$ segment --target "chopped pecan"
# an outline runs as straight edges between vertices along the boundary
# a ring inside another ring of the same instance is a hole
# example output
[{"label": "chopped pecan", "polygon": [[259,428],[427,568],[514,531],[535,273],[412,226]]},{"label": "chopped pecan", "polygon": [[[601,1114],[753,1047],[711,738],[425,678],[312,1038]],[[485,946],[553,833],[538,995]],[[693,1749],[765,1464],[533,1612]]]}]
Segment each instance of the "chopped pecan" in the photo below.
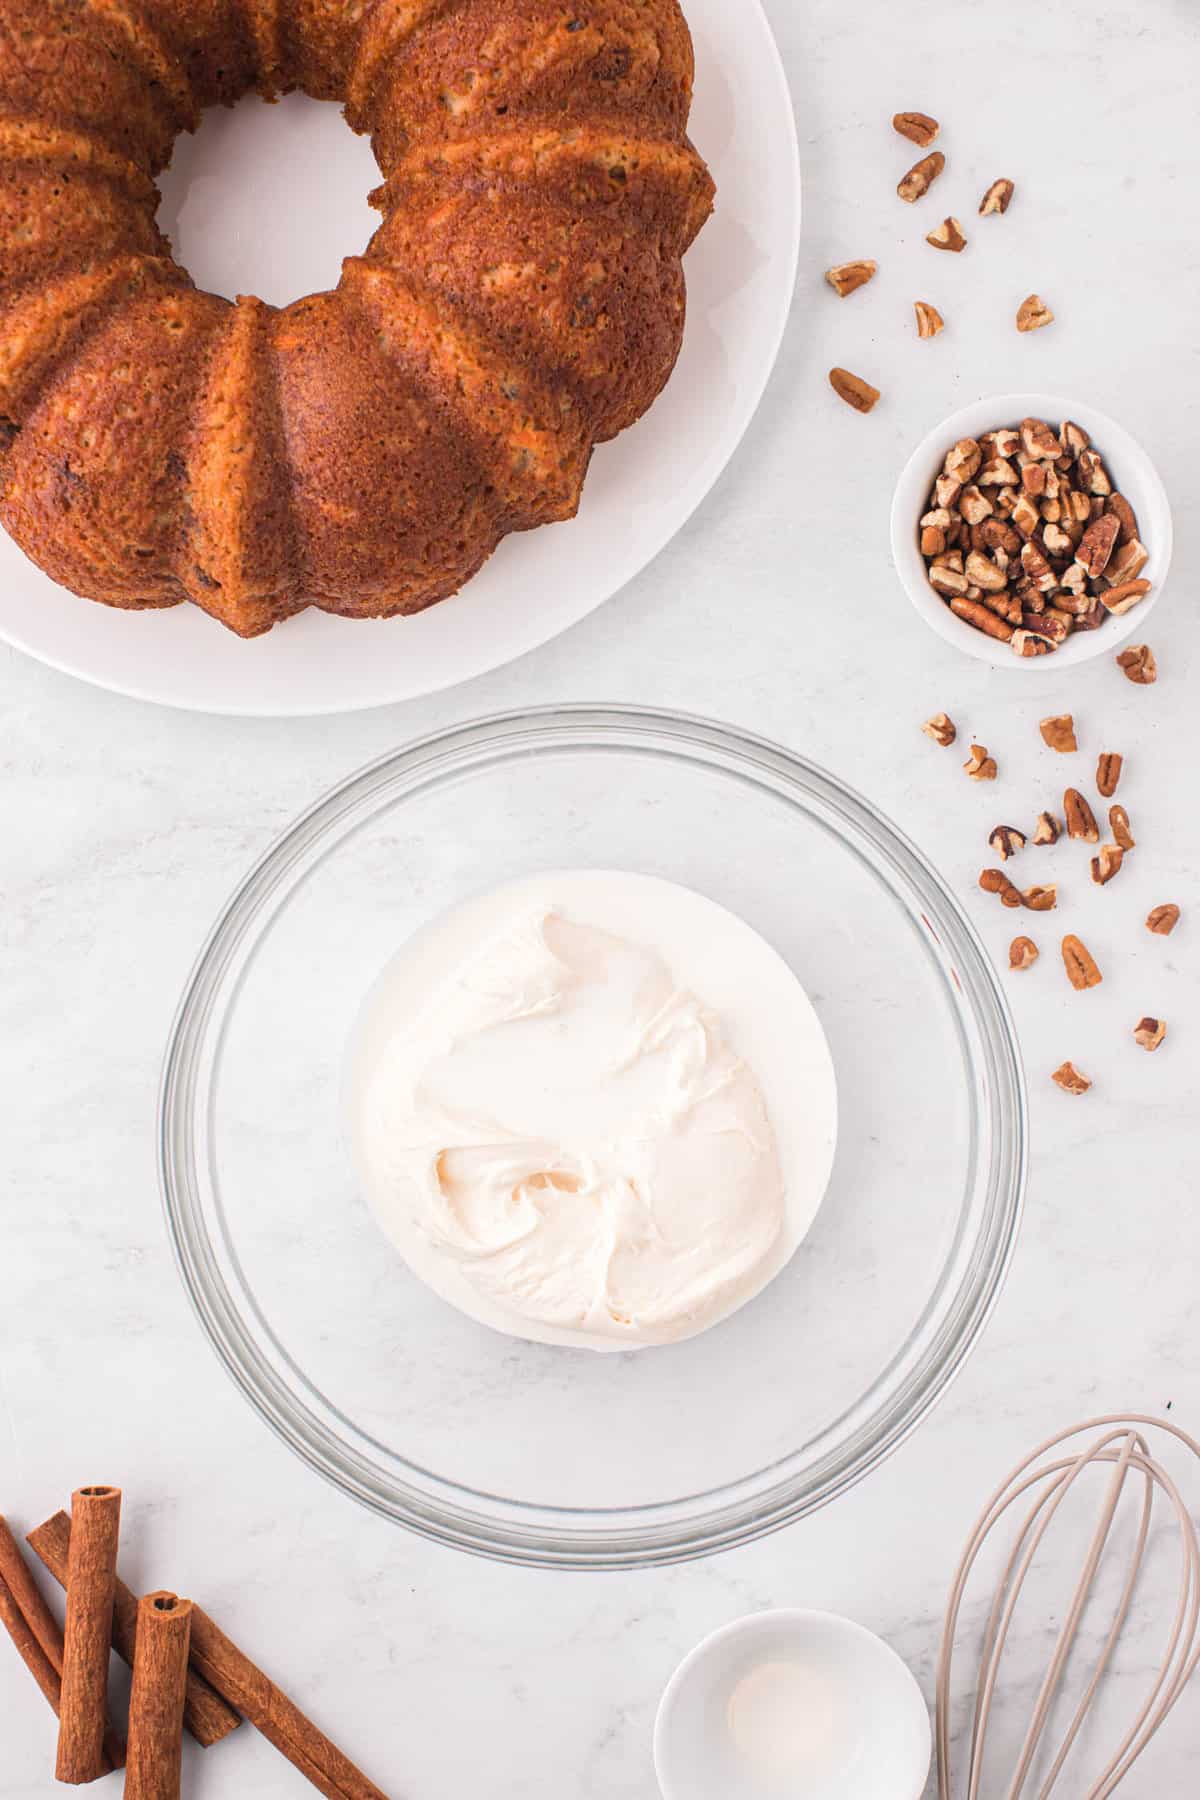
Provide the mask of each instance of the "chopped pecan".
[{"label": "chopped pecan", "polygon": [[1122,542],[1118,535],[1117,547],[1112,554],[1105,571],[1106,578],[1113,587],[1137,580],[1149,559],[1149,553],[1138,538],[1130,538]]},{"label": "chopped pecan", "polygon": [[1040,912],[1054,910],[1057,905],[1057,884],[1046,884],[1033,886],[1023,891],[1022,898],[1023,905],[1029,909]]},{"label": "chopped pecan", "polygon": [[1016,498],[1011,517],[1014,528],[1026,539],[1031,539],[1041,524],[1040,513],[1030,498],[1023,493]]},{"label": "chopped pecan", "polygon": [[936,480],[930,503],[932,507],[949,510],[955,507],[963,491],[964,484],[955,476],[942,473]]},{"label": "chopped pecan", "polygon": [[1102,576],[1107,566],[1120,528],[1119,521],[1113,514],[1103,514],[1088,524],[1075,555],[1076,560],[1092,580]]},{"label": "chopped pecan", "polygon": [[1092,447],[1080,452],[1076,462],[1077,475],[1080,486],[1092,496],[1106,498],[1111,496],[1113,492],[1112,484],[1100,455]]},{"label": "chopped pecan", "polygon": [[938,527],[925,527],[921,528],[920,547],[922,554],[928,558],[945,551],[947,542],[945,530]]},{"label": "chopped pecan", "polygon": [[932,304],[918,300],[913,304],[919,339],[926,340],[933,338],[944,329],[945,323],[943,316]]},{"label": "chopped pecan", "polygon": [[1121,868],[1125,851],[1116,843],[1102,846],[1098,854],[1091,859],[1091,877],[1094,883],[1101,886],[1105,885],[1114,878]]},{"label": "chopped pecan", "polygon": [[1050,308],[1037,293],[1032,293],[1023,301],[1017,311],[1016,324],[1019,332],[1028,333],[1047,326],[1054,321],[1055,316]]},{"label": "chopped pecan", "polygon": [[1007,586],[1006,574],[989,556],[973,549],[966,558],[965,571],[968,581],[988,592],[999,592]]},{"label": "chopped pecan", "polygon": [[949,747],[955,742],[957,734],[955,725],[946,713],[942,712],[934,715],[922,725],[922,732],[942,747]]},{"label": "chopped pecan", "polygon": [[1079,452],[1090,447],[1090,436],[1083,428],[1073,421],[1068,420],[1063,423],[1060,433],[1060,439],[1066,452],[1073,458],[1077,457]]},{"label": "chopped pecan", "polygon": [[983,459],[981,447],[974,439],[965,438],[956,442],[944,459],[943,470],[947,475],[951,475],[960,480],[964,485],[972,481],[980,468]]},{"label": "chopped pecan", "polygon": [[1015,190],[1013,181],[1007,178],[1000,178],[993,182],[986,191],[979,206],[979,214],[983,216],[1006,213],[1011,202]]},{"label": "chopped pecan", "polygon": [[994,514],[994,506],[977,484],[969,484],[963,487],[959,501],[959,512],[964,521],[971,526],[980,525]]},{"label": "chopped pecan", "polygon": [[1014,631],[1010,647],[1017,656],[1027,659],[1050,653],[1054,647],[1047,639],[1041,637],[1022,626]]},{"label": "chopped pecan", "polygon": [[[1009,460],[993,456],[981,469],[977,478],[979,486],[1014,487],[1019,486],[1020,478],[1017,471]],[[1000,504],[998,495],[996,505]]]},{"label": "chopped pecan", "polygon": [[1052,1074],[1051,1079],[1063,1090],[1074,1095],[1082,1095],[1092,1087],[1092,1081],[1076,1069],[1072,1062],[1066,1061]]},{"label": "chopped pecan", "polygon": [[927,148],[938,136],[940,128],[938,121],[930,116],[920,112],[900,112],[893,116],[893,127],[899,134],[923,148]]},{"label": "chopped pecan", "polygon": [[1049,641],[1050,647],[1055,647],[1065,641],[1070,629],[1069,615],[1052,608],[1040,612],[1027,609],[1022,613],[1022,627],[1027,631],[1032,632]]},{"label": "chopped pecan", "polygon": [[1061,753],[1075,753],[1078,748],[1072,715],[1068,714],[1054,715],[1042,719],[1039,724],[1040,733],[1045,744],[1054,751]]},{"label": "chopped pecan", "polygon": [[958,253],[965,249],[967,241],[959,221],[954,216],[948,216],[926,236],[926,242],[936,249]]},{"label": "chopped pecan", "polygon": [[1170,935],[1178,924],[1181,914],[1179,906],[1173,903],[1164,903],[1153,908],[1146,920],[1147,929],[1157,935]]},{"label": "chopped pecan", "polygon": [[1123,769],[1123,758],[1121,754],[1104,752],[1099,755],[1097,767],[1097,788],[1102,797],[1110,799],[1116,793]]},{"label": "chopped pecan", "polygon": [[1095,817],[1087,800],[1076,788],[1068,788],[1064,795],[1064,812],[1068,836],[1072,839],[1095,843],[1099,841],[1099,832]]},{"label": "chopped pecan", "polygon": [[965,596],[969,585],[965,574],[949,565],[934,563],[929,572],[929,579],[932,586],[945,597],[950,598]]},{"label": "chopped pecan", "polygon": [[1053,460],[1060,456],[1062,448],[1060,440],[1046,421],[1031,416],[1021,420],[1020,435],[1022,448],[1026,455],[1037,460]]},{"label": "chopped pecan", "polygon": [[933,151],[908,170],[897,186],[897,193],[901,199],[909,203],[914,203],[926,194],[932,184],[945,169],[945,156],[939,151]]},{"label": "chopped pecan", "polygon": [[1009,967],[1015,971],[1022,971],[1032,967],[1038,958],[1040,953],[1034,941],[1027,936],[1018,936],[1011,941],[1009,952]]},{"label": "chopped pecan", "polygon": [[1015,428],[1002,427],[992,431],[982,434],[979,441],[982,448],[987,456],[996,456],[1007,460],[1017,455],[1021,447],[1019,431]]},{"label": "chopped pecan", "polygon": [[836,367],[830,370],[829,379],[836,394],[856,411],[865,415],[872,410],[880,398],[880,392],[860,377],[842,368]]},{"label": "chopped pecan", "polygon": [[988,840],[991,848],[1004,861],[1025,847],[1026,838],[1017,828],[1010,826],[998,826],[991,833]]},{"label": "chopped pecan", "polygon": [[831,267],[825,273],[825,279],[840,297],[845,297],[868,283],[877,272],[878,263],[870,259],[859,259]]},{"label": "chopped pecan", "polygon": [[1125,808],[1118,803],[1114,803],[1109,809],[1108,815],[1109,823],[1115,842],[1123,852],[1129,852],[1136,848],[1136,842],[1132,835],[1128,814]]},{"label": "chopped pecan", "polygon": [[986,547],[993,550],[1003,549],[1009,556],[1018,556],[1022,546],[1022,540],[1011,524],[998,517],[984,518],[980,528],[983,542]]},{"label": "chopped pecan", "polygon": [[1152,584],[1143,578],[1123,582],[1110,588],[1098,596],[1105,609],[1111,614],[1122,615],[1128,612],[1150,592]]},{"label": "chopped pecan", "polygon": [[950,598],[950,609],[967,623],[986,635],[1003,642],[1011,641],[1015,627],[997,616],[979,601],[965,596]]},{"label": "chopped pecan", "polygon": [[1095,960],[1077,936],[1070,934],[1062,938],[1061,951],[1065,969],[1073,987],[1079,992],[1099,985],[1103,978]]},{"label": "chopped pecan", "polygon": [[1146,645],[1135,645],[1117,654],[1116,661],[1130,681],[1140,685],[1153,684],[1157,679],[1157,666],[1152,650]]},{"label": "chopped pecan", "polygon": [[1147,1016],[1140,1020],[1134,1030],[1135,1041],[1144,1049],[1150,1052],[1155,1051],[1164,1040],[1167,1029],[1164,1021]]},{"label": "chopped pecan", "polygon": [[977,780],[994,780],[997,775],[997,765],[985,746],[973,743],[970,747],[971,753],[970,757],[963,767],[970,778]]},{"label": "chopped pecan", "polygon": [[1046,596],[1052,594],[1057,590],[1059,583],[1053,569],[1035,540],[1031,538],[1024,543],[1021,553],[1021,563],[1024,571],[1039,592]]},{"label": "chopped pecan", "polygon": [[1130,503],[1121,493],[1114,492],[1106,499],[1105,510],[1117,517],[1119,523],[1118,546],[1138,539],[1140,535],[1136,516]]},{"label": "chopped pecan", "polygon": [[1057,523],[1047,522],[1042,533],[1042,540],[1048,555],[1055,558],[1064,559],[1072,555],[1074,547],[1071,537]]},{"label": "chopped pecan", "polygon": [[1040,812],[1031,838],[1034,845],[1051,845],[1057,842],[1061,834],[1061,827],[1055,817],[1047,811]]},{"label": "chopped pecan", "polygon": [[1021,908],[1025,904],[1021,892],[1003,871],[996,869],[985,869],[979,876],[979,886],[986,892],[997,895],[1004,906],[1013,909]]}]

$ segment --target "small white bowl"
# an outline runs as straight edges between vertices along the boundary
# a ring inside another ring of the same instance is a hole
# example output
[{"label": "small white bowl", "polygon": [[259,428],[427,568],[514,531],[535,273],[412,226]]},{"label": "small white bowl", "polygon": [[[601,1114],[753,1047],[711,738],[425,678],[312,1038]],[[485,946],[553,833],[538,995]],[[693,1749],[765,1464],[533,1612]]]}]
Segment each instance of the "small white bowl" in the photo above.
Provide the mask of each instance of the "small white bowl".
[{"label": "small white bowl", "polygon": [[931,1762],[931,1731],[928,1709],[916,1680],[894,1651],[865,1628],[832,1614],[799,1610],[777,1610],[743,1618],[713,1633],[686,1657],[664,1691],[655,1726],[654,1761],[663,1800],[767,1800],[795,1792],[814,1800],[921,1800]]},{"label": "small white bowl", "polygon": [[[939,636],[968,655],[1002,668],[1022,671],[1059,669],[1111,653],[1143,627],[1165,584],[1173,548],[1172,516],[1165,489],[1147,452],[1118,423],[1085,403],[1041,394],[1010,394],[978,400],[951,415],[924,438],[900,474],[891,509],[891,543],[894,565],[919,615]],[[1072,634],[1056,652],[1033,658],[1017,658],[1006,643],[994,640],[960,620],[931,585],[918,542],[918,524],[947,451],[960,439],[1005,426],[1018,426],[1024,417],[1042,418],[1056,428],[1070,418],[1086,429],[1102,457],[1116,487],[1132,504],[1149,558],[1143,575],[1153,583],[1150,594],[1127,615],[1112,617],[1096,630]]]}]

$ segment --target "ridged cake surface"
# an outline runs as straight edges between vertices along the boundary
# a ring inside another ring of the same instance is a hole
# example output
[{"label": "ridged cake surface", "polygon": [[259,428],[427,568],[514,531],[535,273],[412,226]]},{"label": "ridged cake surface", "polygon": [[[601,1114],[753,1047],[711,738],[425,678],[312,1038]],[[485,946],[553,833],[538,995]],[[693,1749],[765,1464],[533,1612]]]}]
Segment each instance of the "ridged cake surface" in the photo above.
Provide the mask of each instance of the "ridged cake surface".
[{"label": "ridged cake surface", "polygon": [[[309,605],[357,619],[417,612],[460,589],[506,534],[572,517],[593,446],[631,425],[656,398],[676,362],[684,325],[683,255],[712,210],[713,183],[686,135],[693,80],[692,41],[675,0],[283,0],[0,0],[0,522],[54,580],[95,601],[132,609],[194,603],[241,636],[255,636]],[[338,287],[278,309],[246,296],[235,303],[198,291],[156,227],[157,176],[207,106],[297,89],[344,105],[350,126],[369,136],[383,177],[372,199],[383,220],[363,256],[347,258]]]}]

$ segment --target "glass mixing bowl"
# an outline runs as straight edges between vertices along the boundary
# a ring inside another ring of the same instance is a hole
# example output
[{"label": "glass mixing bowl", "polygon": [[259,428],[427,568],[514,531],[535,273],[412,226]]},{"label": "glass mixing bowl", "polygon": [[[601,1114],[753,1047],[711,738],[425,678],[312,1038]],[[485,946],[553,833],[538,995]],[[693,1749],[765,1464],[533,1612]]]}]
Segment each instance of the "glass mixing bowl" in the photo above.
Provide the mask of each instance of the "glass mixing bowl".
[{"label": "glass mixing bowl", "polygon": [[[1006,1003],[974,932],[940,876],[883,817],[829,774],[774,744],[713,723],[663,712],[585,706],[490,718],[416,742],[347,780],[301,818],[250,873],[213,929],[184,995],[166,1060],[161,1100],[161,1170],[169,1229],[187,1291],[220,1358],[260,1415],[313,1469],[374,1510],[442,1543],[513,1562],[579,1568],[625,1567],[698,1557],[760,1536],[824,1505],[879,1464],[923,1418],[961,1366],[999,1293],[1016,1238],[1024,1191],[1027,1124],[1022,1072]],[[811,1232],[782,1276],[731,1320],[680,1346],[604,1356],[525,1343],[475,1325],[415,1280],[379,1230],[357,1188],[344,1138],[340,1091],[344,1051],[362,998],[408,932],[466,896],[536,869],[575,866],[639,869],[694,887],[742,916],[787,958],[817,1007],[838,1071],[841,1131],[831,1186]]]}]

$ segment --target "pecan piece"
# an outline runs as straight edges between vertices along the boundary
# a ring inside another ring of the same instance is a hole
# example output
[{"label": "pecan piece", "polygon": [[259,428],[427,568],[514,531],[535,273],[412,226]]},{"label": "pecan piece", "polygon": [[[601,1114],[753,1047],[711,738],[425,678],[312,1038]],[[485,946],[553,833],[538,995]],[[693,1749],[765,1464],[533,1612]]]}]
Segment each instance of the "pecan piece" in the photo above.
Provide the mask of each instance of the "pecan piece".
[{"label": "pecan piece", "polygon": [[1066,1061],[1052,1074],[1051,1079],[1063,1090],[1074,1095],[1085,1094],[1092,1086],[1091,1080],[1077,1070],[1071,1061]]},{"label": "pecan piece", "polygon": [[981,465],[983,459],[981,447],[974,439],[966,438],[957,442],[946,455],[943,466],[944,473],[955,477],[965,485],[974,479]]},{"label": "pecan piece", "polygon": [[1133,536],[1123,541],[1118,533],[1117,547],[1110,558],[1105,573],[1106,580],[1114,587],[1136,580],[1141,574],[1149,559],[1149,553],[1140,540]]},{"label": "pecan piece", "polygon": [[1096,961],[1077,936],[1069,934],[1062,939],[1061,951],[1065,969],[1072,986],[1079,992],[1099,985],[1103,979]]},{"label": "pecan piece", "polygon": [[1068,420],[1063,423],[1060,433],[1060,438],[1065,450],[1072,458],[1076,458],[1081,451],[1090,447],[1090,436],[1083,428],[1073,421]]},{"label": "pecan piece", "polygon": [[986,592],[999,592],[1007,586],[1006,573],[987,554],[973,549],[966,558],[965,571],[968,581]]},{"label": "pecan piece", "polygon": [[868,283],[877,272],[878,263],[869,259],[859,259],[831,267],[825,273],[825,279],[840,297],[845,297]]},{"label": "pecan piece", "polygon": [[1023,301],[1017,311],[1016,324],[1019,332],[1026,333],[1041,329],[1053,322],[1055,316],[1050,307],[1034,292]]},{"label": "pecan piece", "polygon": [[950,565],[935,562],[929,571],[929,580],[934,589],[953,602],[954,597],[966,595],[969,584],[964,573]]},{"label": "pecan piece", "polygon": [[1122,615],[1128,612],[1144,598],[1151,590],[1152,583],[1142,578],[1122,582],[1102,593],[1098,596],[1105,609],[1111,614]]},{"label": "pecan piece", "polygon": [[900,112],[893,116],[893,127],[899,134],[923,148],[927,148],[938,136],[940,128],[938,121],[930,116],[920,112]]},{"label": "pecan piece", "polygon": [[1117,517],[1119,524],[1118,545],[1139,539],[1140,535],[1134,510],[1128,500],[1118,492],[1114,492],[1105,500],[1105,511]]},{"label": "pecan piece", "polygon": [[1091,521],[1084,533],[1074,558],[1092,580],[1100,577],[1107,567],[1120,527],[1119,521],[1113,514],[1103,514]]},{"label": "pecan piece", "polygon": [[897,194],[905,202],[914,203],[928,192],[929,188],[945,169],[945,156],[939,151],[933,151],[908,170],[897,186]]},{"label": "pecan piece", "polygon": [[1038,816],[1032,836],[1032,842],[1036,845],[1050,845],[1057,842],[1061,834],[1061,828],[1055,816],[1044,810]]},{"label": "pecan piece", "polygon": [[1057,905],[1057,884],[1047,884],[1033,886],[1023,891],[1022,898],[1023,905],[1028,909],[1039,912],[1054,910]]},{"label": "pecan piece", "polygon": [[955,742],[957,734],[955,725],[946,713],[942,712],[934,715],[923,724],[921,729],[925,734],[942,747],[949,747]]},{"label": "pecan piece", "polygon": [[1015,190],[1013,180],[1006,178],[999,178],[988,187],[980,203],[979,214],[983,216],[1006,213],[1013,197]]},{"label": "pecan piece", "polygon": [[920,543],[921,552],[925,557],[930,558],[945,551],[947,542],[945,529],[931,526],[921,528]]},{"label": "pecan piece", "polygon": [[994,780],[997,775],[997,763],[990,757],[986,746],[972,743],[970,747],[971,753],[970,757],[963,767],[970,778],[976,780]]},{"label": "pecan piece", "polygon": [[1157,679],[1157,666],[1152,650],[1146,645],[1136,645],[1128,648],[1117,655],[1116,660],[1128,679],[1135,684],[1146,685],[1153,684]]},{"label": "pecan piece", "polygon": [[979,886],[984,891],[998,896],[1005,907],[1016,909],[1024,905],[1023,897],[1020,891],[1003,871],[996,869],[985,869],[979,876]]},{"label": "pecan piece", "polygon": [[[978,486],[1019,487],[1020,477],[1010,461],[997,456],[992,456],[980,471],[977,478]],[[995,504],[999,508],[1000,498],[998,495]]]},{"label": "pecan piece", "polygon": [[1118,844],[1103,845],[1098,854],[1091,859],[1091,877],[1094,883],[1103,886],[1113,879],[1120,870],[1124,856],[1124,851]]},{"label": "pecan piece", "polygon": [[1153,908],[1146,920],[1147,929],[1157,935],[1170,935],[1178,924],[1181,914],[1179,906],[1173,903],[1164,903]]},{"label": "pecan piece", "polygon": [[1147,1016],[1140,1020],[1134,1030],[1135,1041],[1148,1052],[1154,1052],[1164,1040],[1167,1028],[1164,1021]]},{"label": "pecan piece", "polygon": [[993,851],[1004,861],[1025,847],[1026,837],[1015,827],[1002,825],[995,828],[989,836],[989,844]]},{"label": "pecan piece", "polygon": [[1110,807],[1108,815],[1109,823],[1115,842],[1123,852],[1131,851],[1137,846],[1131,832],[1129,818],[1126,809],[1118,803]]},{"label": "pecan piece", "polygon": [[1023,971],[1033,966],[1040,954],[1037,946],[1029,936],[1018,936],[1011,941],[1009,952],[1009,967],[1015,971]]},{"label": "pecan piece", "polygon": [[1054,751],[1061,753],[1075,753],[1078,748],[1072,715],[1068,714],[1054,715],[1042,719],[1039,724],[1040,733],[1045,744]]},{"label": "pecan piece", "polygon": [[1118,753],[1107,753],[1101,753],[1098,760],[1096,781],[1098,790],[1102,797],[1111,799],[1117,790],[1123,768],[1123,757]]},{"label": "pecan piece", "polygon": [[978,600],[957,596],[950,599],[950,608],[959,617],[976,629],[1000,641],[1007,642],[1011,640],[1015,627],[994,614]]},{"label": "pecan piece", "polygon": [[829,371],[829,381],[835,392],[841,399],[859,413],[866,414],[872,410],[880,398],[880,392],[860,377],[840,367],[835,367]]},{"label": "pecan piece", "polygon": [[1077,789],[1068,788],[1064,795],[1064,812],[1068,836],[1072,839],[1095,843],[1099,841],[1099,832],[1095,817],[1087,800]]},{"label": "pecan piece", "polygon": [[982,525],[995,512],[992,503],[977,484],[968,484],[962,489],[959,505],[960,516],[970,526]]},{"label": "pecan piece", "polygon": [[1041,637],[1022,626],[1014,631],[1010,646],[1014,653],[1025,659],[1050,653],[1054,647],[1047,639]]},{"label": "pecan piece", "polygon": [[1052,461],[1061,455],[1062,448],[1060,440],[1046,421],[1031,416],[1023,419],[1020,428],[1021,447],[1027,456],[1036,460],[1047,460]]},{"label": "pecan piece", "polygon": [[933,338],[944,329],[945,322],[943,317],[937,309],[929,303],[921,301],[914,302],[914,307],[919,339],[926,340]]},{"label": "pecan piece", "polygon": [[966,248],[967,241],[959,221],[954,216],[948,216],[926,236],[926,242],[936,249],[957,253]]},{"label": "pecan piece", "polygon": [[1079,453],[1076,465],[1079,486],[1094,497],[1110,497],[1113,492],[1112,484],[1100,455],[1094,449],[1090,448]]}]

